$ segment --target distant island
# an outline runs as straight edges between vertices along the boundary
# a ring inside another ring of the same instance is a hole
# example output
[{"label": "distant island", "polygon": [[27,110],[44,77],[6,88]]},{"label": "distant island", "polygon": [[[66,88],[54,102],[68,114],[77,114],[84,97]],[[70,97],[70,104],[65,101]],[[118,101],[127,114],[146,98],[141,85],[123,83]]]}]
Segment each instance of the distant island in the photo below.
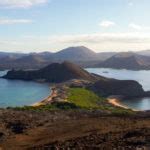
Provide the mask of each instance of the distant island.
[{"label": "distant island", "polygon": [[[138,82],[131,80],[119,80],[108,78],[94,74],[89,73],[77,65],[67,61],[60,63],[54,63],[38,70],[11,70],[2,78],[13,80],[37,81],[44,82],[53,83],[51,95],[45,99],[30,106],[16,107],[14,108],[10,107],[6,109],[0,109],[0,135],[0,147],[4,148],[11,147],[11,149],[40,149],[44,147],[63,148],[65,149],[74,147],[78,149],[82,146],[86,148],[88,146],[93,148],[98,147],[108,148],[108,146],[113,147],[124,147],[129,146],[134,149],[137,145],[144,146],[148,144],[149,126],[149,118],[150,114],[149,111],[143,112],[133,110],[117,104],[114,104],[118,101],[109,101],[111,100],[106,98],[111,95],[116,95],[123,98],[131,98],[150,96],[150,92],[145,92],[142,87]],[[92,145],[88,145],[92,143]]]},{"label": "distant island", "polygon": [[0,70],[4,70],[9,69],[7,70],[14,69],[40,69],[47,66],[48,65],[54,63],[61,63],[64,61],[70,61],[73,63],[80,65],[80,66],[85,68],[90,67],[95,68],[102,68],[100,67],[107,68],[123,69],[138,70],[150,70],[150,52],[149,50],[145,51],[133,52],[103,52],[97,53],[90,49],[84,46],[79,46],[75,47],[70,47],[59,51],[54,53],[51,52],[33,53],[26,54],[22,53],[10,53],[0,52]]},{"label": "distant island", "polygon": [[43,81],[53,83],[58,83],[66,81],[73,79],[82,79],[86,80],[93,81],[97,80],[99,78],[97,75],[91,74],[86,71],[80,67],[70,62],[64,61],[66,62],[60,63],[53,63],[45,67],[38,70],[26,70],[28,71],[24,70],[14,70],[8,71],[8,73],[2,78],[11,79],[29,80],[39,81]]},{"label": "distant island", "polygon": [[145,92],[142,87],[137,81],[129,80],[120,80],[112,79],[101,76],[94,74],[92,74],[86,71],[79,66],[67,61],[66,61],[62,63],[54,63],[47,66],[41,69],[37,70],[28,70],[30,71],[24,70],[14,70],[8,71],[8,73],[2,78],[9,79],[13,79],[25,80],[29,81],[30,80],[35,81],[39,81],[53,83],[57,83],[68,82],[75,79],[81,80],[85,80],[91,84],[85,85],[83,86],[93,91],[100,95],[105,97],[113,95],[120,95],[126,98],[143,97],[150,96],[150,92]]},{"label": "distant island", "polygon": [[145,56],[130,52],[125,52],[123,53],[119,53],[115,55],[104,61],[100,62],[100,63],[95,65],[95,67],[97,67],[102,68],[100,67],[107,68],[121,69],[136,70],[150,70],[150,58],[149,56]]}]

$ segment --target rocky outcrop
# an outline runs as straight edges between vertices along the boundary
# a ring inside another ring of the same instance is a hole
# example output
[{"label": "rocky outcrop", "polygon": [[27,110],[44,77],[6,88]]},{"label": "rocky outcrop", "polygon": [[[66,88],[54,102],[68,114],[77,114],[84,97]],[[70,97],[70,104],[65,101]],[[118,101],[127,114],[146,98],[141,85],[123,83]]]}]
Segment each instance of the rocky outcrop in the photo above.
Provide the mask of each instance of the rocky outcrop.
[{"label": "rocky outcrop", "polygon": [[76,65],[72,63],[68,62],[65,62],[61,64],[59,63],[55,63],[51,64],[44,68],[37,70],[28,71],[18,70],[12,70],[7,73],[3,78],[10,79],[30,80],[36,80],[48,82],[53,82],[55,83],[67,81],[73,79],[82,79],[86,80],[93,81],[97,80],[99,77],[95,75],[89,73],[83,69]]},{"label": "rocky outcrop", "polygon": [[111,79],[108,79],[104,80],[100,80],[96,82],[92,85],[89,88],[93,90],[97,93],[103,96],[118,95],[120,95],[124,97],[125,98],[132,98],[139,97],[150,96],[150,92],[145,92],[142,87],[142,85],[140,85],[137,81],[129,80],[121,80]]},{"label": "rocky outcrop", "polygon": [[150,96],[150,92],[145,92],[142,87],[137,81],[129,80],[119,80],[107,78],[95,74],[91,74],[86,71],[80,67],[72,63],[68,62],[65,62],[61,64],[57,63],[54,63],[46,67],[39,70],[26,71],[20,70],[13,70],[8,72],[3,78],[10,79],[31,80],[37,81],[41,81],[57,83],[66,82],[65,84],[66,84],[70,87],[78,87],[89,88],[100,95],[105,97],[108,96],[115,95],[119,95],[123,96],[127,98],[130,98]]}]

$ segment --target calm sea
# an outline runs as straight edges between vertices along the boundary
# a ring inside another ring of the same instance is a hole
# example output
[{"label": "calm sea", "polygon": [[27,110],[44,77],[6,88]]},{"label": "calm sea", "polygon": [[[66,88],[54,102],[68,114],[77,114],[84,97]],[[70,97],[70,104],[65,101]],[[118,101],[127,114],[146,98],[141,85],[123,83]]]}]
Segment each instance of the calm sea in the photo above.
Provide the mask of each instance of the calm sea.
[{"label": "calm sea", "polygon": [[[112,78],[119,79],[127,80],[129,79],[138,81],[143,87],[145,91],[146,91],[150,90],[150,71],[145,70],[139,71],[134,71],[122,69],[122,70],[115,69],[103,68],[90,68],[86,69],[86,70],[92,73],[98,74],[103,76]],[[126,100],[120,101],[124,104],[131,108],[137,109],[140,110],[150,110],[150,98],[142,98],[138,99],[130,100]]]},{"label": "calm sea", "polygon": [[[41,100],[46,97],[50,94],[50,88],[48,84],[39,83],[27,81],[13,80],[8,80],[0,78],[0,107],[3,108],[1,107],[15,106],[19,106],[30,105],[36,102]],[[7,71],[0,71],[0,76],[2,76],[7,73],[5,72]]]},{"label": "calm sea", "polygon": [[[50,92],[50,88],[48,84],[39,83],[27,81],[13,80],[0,79],[0,107],[17,106],[31,105],[32,104],[43,99],[48,96]],[[146,91],[150,90],[150,71],[134,71],[122,69],[122,70],[113,69],[105,68],[87,68],[86,70],[92,73],[95,73],[104,76],[112,78],[120,79],[127,80],[125,79],[130,79],[138,81],[143,87]],[[140,110],[150,110],[150,98],[140,98],[142,99],[126,100],[120,101],[124,104],[132,108]],[[0,76],[6,74],[6,71],[0,71]]]}]

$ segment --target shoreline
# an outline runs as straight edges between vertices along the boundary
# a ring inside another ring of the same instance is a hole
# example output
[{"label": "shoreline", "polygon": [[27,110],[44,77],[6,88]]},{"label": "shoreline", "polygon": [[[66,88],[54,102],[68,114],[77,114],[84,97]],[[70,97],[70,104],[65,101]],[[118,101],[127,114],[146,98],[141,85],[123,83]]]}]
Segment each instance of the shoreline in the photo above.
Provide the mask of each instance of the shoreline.
[{"label": "shoreline", "polygon": [[[56,87],[52,87],[51,90],[51,92],[49,96],[38,102],[32,104],[31,106],[36,107],[42,106],[52,103],[54,98],[58,97],[59,93],[58,91],[60,90],[56,89]],[[139,110],[128,107],[128,106],[121,103],[119,98],[115,97],[111,98],[107,98],[108,103],[114,106],[126,109],[131,109],[133,111],[139,111]]]},{"label": "shoreline", "polygon": [[133,111],[139,111],[139,110],[131,108],[121,103],[119,99],[115,98],[107,98],[109,104],[113,104],[111,105],[119,107],[126,109],[131,109]]},{"label": "shoreline", "polygon": [[[62,83],[61,85],[57,86],[59,85],[54,85],[51,87],[51,91],[50,95],[45,98],[44,99],[34,103],[29,106],[36,107],[43,106],[49,104],[53,103],[52,102],[65,100],[66,98],[65,99],[66,91],[65,93],[66,89],[66,87],[65,89],[63,85],[62,87]],[[141,111],[133,108],[130,108],[130,107],[122,103],[120,102],[122,101],[120,101],[123,97],[119,95],[113,95],[115,96],[110,96],[107,98],[106,99],[108,103],[114,106],[119,107],[125,109],[129,109],[133,111]]]},{"label": "shoreline", "polygon": [[31,105],[31,106],[36,107],[42,106],[47,104],[51,102],[53,99],[53,98],[57,97],[57,91],[55,87],[53,87],[52,86],[50,95],[42,100]]}]

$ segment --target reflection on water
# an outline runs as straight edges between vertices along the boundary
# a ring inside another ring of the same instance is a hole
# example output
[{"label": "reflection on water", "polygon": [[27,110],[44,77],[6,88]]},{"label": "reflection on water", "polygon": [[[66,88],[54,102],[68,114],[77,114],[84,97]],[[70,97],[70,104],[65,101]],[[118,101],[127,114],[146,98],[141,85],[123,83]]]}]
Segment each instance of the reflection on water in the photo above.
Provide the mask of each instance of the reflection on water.
[{"label": "reflection on water", "polygon": [[[139,82],[143,87],[144,90],[146,91],[150,90],[150,71],[146,70],[137,71],[133,71],[124,69],[118,70],[119,69],[102,68],[87,68],[86,70],[92,73],[98,74],[106,77],[118,79],[125,80],[135,80]],[[123,100],[122,103],[130,107],[131,108],[139,110],[150,110],[150,98],[139,98],[141,99],[127,100]]]}]

